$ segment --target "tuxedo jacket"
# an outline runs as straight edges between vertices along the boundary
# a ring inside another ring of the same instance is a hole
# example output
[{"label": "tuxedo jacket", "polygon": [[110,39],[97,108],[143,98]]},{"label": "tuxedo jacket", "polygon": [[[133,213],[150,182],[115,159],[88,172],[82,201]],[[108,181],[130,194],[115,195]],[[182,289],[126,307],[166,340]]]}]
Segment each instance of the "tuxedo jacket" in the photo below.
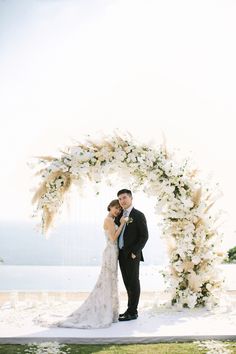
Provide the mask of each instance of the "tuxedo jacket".
[{"label": "tuxedo jacket", "polygon": [[[140,260],[144,262],[142,251],[148,239],[148,230],[145,215],[140,211],[134,208],[133,208],[129,214],[129,218],[130,222],[126,224],[123,237],[124,241],[124,246],[123,250],[126,256],[131,256],[131,252],[137,256],[140,256]],[[115,221],[119,226],[120,222],[119,221],[122,215]],[[119,244],[119,237],[118,242]]]}]

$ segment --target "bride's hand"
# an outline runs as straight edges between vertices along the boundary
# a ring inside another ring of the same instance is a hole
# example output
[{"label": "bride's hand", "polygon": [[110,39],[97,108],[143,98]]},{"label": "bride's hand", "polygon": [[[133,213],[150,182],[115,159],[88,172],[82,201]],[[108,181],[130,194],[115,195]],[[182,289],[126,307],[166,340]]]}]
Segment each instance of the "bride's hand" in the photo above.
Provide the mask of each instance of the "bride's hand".
[{"label": "bride's hand", "polygon": [[122,216],[120,220],[120,224],[123,225],[125,224],[127,220],[126,219],[126,218]]}]

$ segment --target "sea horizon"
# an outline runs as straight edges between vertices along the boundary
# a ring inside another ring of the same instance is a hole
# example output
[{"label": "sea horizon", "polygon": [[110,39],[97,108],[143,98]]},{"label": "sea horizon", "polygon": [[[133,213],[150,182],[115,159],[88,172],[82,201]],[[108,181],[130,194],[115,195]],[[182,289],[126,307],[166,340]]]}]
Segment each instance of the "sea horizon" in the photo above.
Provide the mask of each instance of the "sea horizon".
[{"label": "sea horizon", "polygon": [[[18,221],[14,222],[10,221],[0,221],[0,260],[2,265],[26,265],[65,266],[100,266],[102,259],[102,255],[106,242],[104,233],[101,225],[97,223],[85,222],[65,224],[61,223],[54,229],[51,232],[48,239],[38,231],[36,229],[35,223],[31,222]],[[149,224],[149,239],[143,251],[146,265],[153,264],[158,265],[165,263],[168,259],[163,241],[160,237],[159,230],[154,224]]]}]

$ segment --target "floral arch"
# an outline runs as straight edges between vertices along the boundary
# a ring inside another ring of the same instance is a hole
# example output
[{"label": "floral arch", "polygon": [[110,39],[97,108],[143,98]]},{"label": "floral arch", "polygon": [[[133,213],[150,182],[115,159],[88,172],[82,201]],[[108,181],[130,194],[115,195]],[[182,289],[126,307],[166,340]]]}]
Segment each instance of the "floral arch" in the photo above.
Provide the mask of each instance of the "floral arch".
[{"label": "floral arch", "polygon": [[210,308],[216,304],[223,282],[216,267],[222,260],[224,255],[218,250],[221,243],[221,237],[215,225],[217,216],[211,215],[210,209],[214,203],[214,194],[200,181],[196,171],[191,169],[187,159],[183,162],[178,162],[168,154],[164,144],[157,149],[144,144],[137,143],[130,135],[122,136],[116,134],[111,137],[104,138],[99,141],[88,141],[69,147],[57,158],[46,156],[38,158],[40,168],[37,174],[41,180],[33,198],[33,203],[37,203],[35,215],[41,214],[41,224],[42,232],[46,233],[52,224],[63,203],[64,197],[72,183],[76,183],[81,190],[89,178],[94,183],[102,182],[103,177],[115,173],[130,179],[133,191],[141,188],[148,196],[156,197],[155,211],[161,219],[162,235],[166,241],[169,258],[169,265],[163,275],[168,282],[168,289],[171,293],[172,304],[179,308],[184,307],[194,308],[201,305]]}]

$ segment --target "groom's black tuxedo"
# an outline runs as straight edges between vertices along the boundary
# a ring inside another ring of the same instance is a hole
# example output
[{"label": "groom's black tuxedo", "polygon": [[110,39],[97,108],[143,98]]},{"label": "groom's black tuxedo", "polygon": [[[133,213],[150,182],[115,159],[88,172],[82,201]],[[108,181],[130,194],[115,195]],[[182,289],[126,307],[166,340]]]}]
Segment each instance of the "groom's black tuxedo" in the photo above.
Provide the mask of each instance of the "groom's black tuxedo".
[{"label": "groom's black tuxedo", "polygon": [[[146,243],[148,239],[148,230],[147,226],[146,219],[143,213],[133,207],[129,215],[129,223],[127,223],[125,228],[123,237],[124,241],[124,245],[122,249],[119,249],[119,262],[122,275],[125,286],[127,291],[128,297],[128,312],[132,315],[137,314],[137,308],[139,300],[140,294],[139,269],[139,263],[144,260],[143,257],[142,250]],[[115,220],[118,225],[121,216],[116,220]],[[131,256],[132,252],[136,257],[134,260]],[[118,242],[119,245],[119,239]]]},{"label": "groom's black tuxedo", "polygon": [[[135,254],[142,261],[144,261],[142,250],[146,243],[148,239],[148,231],[147,226],[146,219],[143,213],[138,210],[134,208],[132,208],[131,213],[130,211],[129,217],[131,221],[127,224],[126,225],[123,237],[124,239],[124,246],[123,250],[126,256],[131,256],[131,253]],[[119,226],[119,221],[122,215],[116,220]],[[118,241],[119,243],[119,238]]]}]

